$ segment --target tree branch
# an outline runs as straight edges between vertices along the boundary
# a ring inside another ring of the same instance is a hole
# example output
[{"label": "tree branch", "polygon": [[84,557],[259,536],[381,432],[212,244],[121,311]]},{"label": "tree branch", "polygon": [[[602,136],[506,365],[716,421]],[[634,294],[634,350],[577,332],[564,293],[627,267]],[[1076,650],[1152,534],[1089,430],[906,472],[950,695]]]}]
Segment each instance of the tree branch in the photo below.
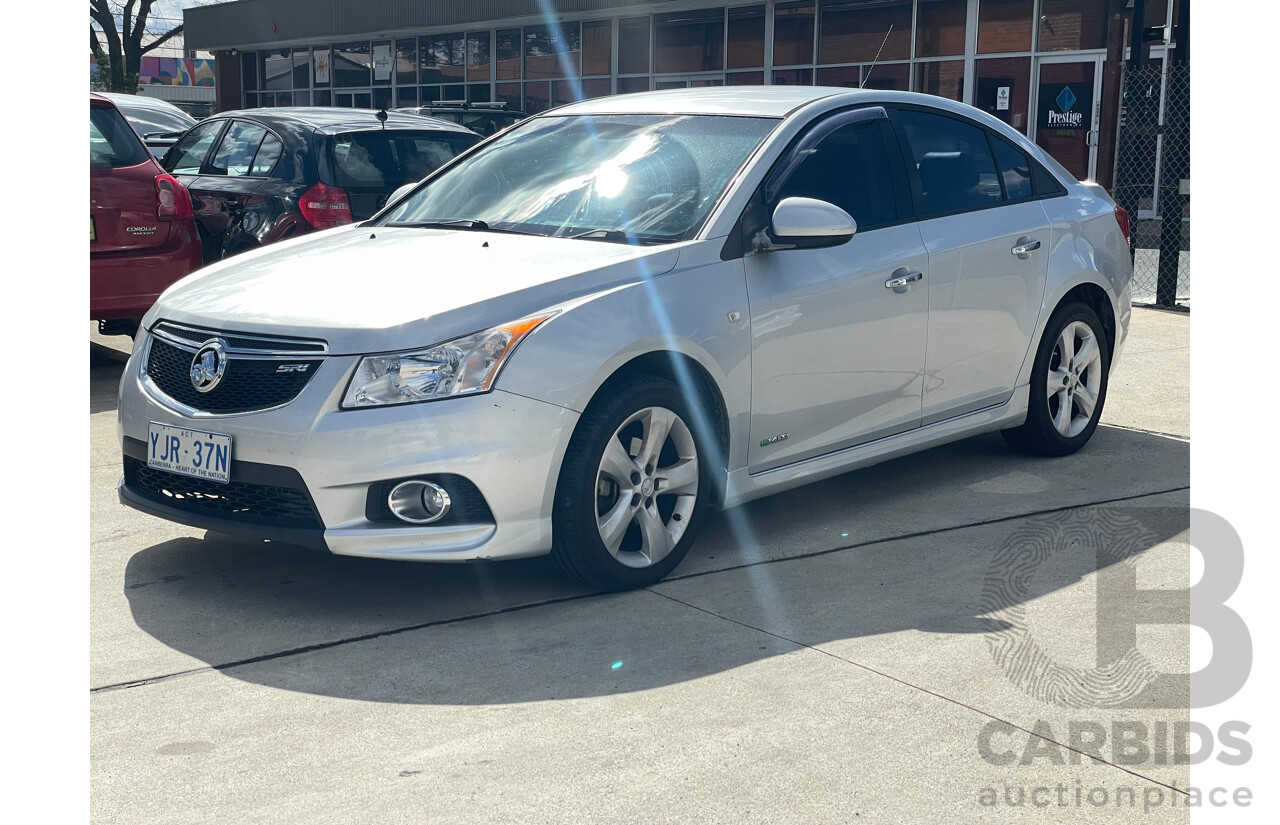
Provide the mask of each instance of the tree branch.
[{"label": "tree branch", "polygon": [[181,34],[183,30],[184,24],[179,25],[150,43],[142,46],[139,54],[145,54],[158,47],[177,35]]}]

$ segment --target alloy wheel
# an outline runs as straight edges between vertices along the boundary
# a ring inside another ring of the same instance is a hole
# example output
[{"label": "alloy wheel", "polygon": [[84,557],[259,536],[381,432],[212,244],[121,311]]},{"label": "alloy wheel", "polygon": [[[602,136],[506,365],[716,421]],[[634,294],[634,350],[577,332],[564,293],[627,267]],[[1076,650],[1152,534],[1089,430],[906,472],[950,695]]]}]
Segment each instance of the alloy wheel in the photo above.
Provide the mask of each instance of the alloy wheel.
[{"label": "alloy wheel", "polygon": [[1102,354],[1096,335],[1089,325],[1080,321],[1073,321],[1064,328],[1058,337],[1051,357],[1047,376],[1046,397],[1050,418],[1057,432],[1067,438],[1074,438],[1084,431],[1094,416],[1102,384]]}]

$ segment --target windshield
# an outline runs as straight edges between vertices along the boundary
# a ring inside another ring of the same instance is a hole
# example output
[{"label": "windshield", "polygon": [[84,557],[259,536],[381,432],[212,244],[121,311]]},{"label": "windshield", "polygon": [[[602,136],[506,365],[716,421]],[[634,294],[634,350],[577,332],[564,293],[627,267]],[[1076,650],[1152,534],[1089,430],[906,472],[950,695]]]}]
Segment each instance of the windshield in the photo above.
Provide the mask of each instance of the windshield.
[{"label": "windshield", "polygon": [[485,228],[555,236],[592,235],[598,239],[639,242],[666,242],[688,239],[696,233],[734,174],[779,121],[767,118],[672,115],[613,115],[536,118],[525,123],[452,167],[383,217],[383,224],[423,224],[459,222]]}]

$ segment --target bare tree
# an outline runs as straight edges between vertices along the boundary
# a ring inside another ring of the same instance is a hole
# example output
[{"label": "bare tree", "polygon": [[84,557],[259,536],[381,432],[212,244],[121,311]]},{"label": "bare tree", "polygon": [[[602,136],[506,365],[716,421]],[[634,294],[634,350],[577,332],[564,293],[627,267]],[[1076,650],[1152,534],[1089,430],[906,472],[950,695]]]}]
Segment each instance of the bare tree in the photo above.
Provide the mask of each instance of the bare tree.
[{"label": "bare tree", "polygon": [[[142,57],[183,32],[182,23],[161,33],[148,32],[148,21],[157,0],[90,0],[91,32],[91,50],[101,67],[105,62],[109,70],[106,85],[109,91],[136,92]],[[104,54],[102,40],[107,45]],[[150,36],[150,40],[144,42],[144,38]]]}]

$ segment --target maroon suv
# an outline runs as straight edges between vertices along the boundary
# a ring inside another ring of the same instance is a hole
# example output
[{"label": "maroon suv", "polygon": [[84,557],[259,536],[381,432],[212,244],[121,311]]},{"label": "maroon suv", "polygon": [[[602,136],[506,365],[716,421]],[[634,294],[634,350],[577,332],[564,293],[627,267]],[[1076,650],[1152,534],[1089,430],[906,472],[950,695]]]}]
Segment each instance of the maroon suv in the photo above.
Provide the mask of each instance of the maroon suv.
[{"label": "maroon suv", "polygon": [[99,321],[99,329],[105,334],[134,334],[139,320],[165,288],[202,265],[202,251],[194,219],[190,194],[180,182],[164,171],[110,100],[90,93],[90,208],[91,218],[90,261],[90,317]]}]

